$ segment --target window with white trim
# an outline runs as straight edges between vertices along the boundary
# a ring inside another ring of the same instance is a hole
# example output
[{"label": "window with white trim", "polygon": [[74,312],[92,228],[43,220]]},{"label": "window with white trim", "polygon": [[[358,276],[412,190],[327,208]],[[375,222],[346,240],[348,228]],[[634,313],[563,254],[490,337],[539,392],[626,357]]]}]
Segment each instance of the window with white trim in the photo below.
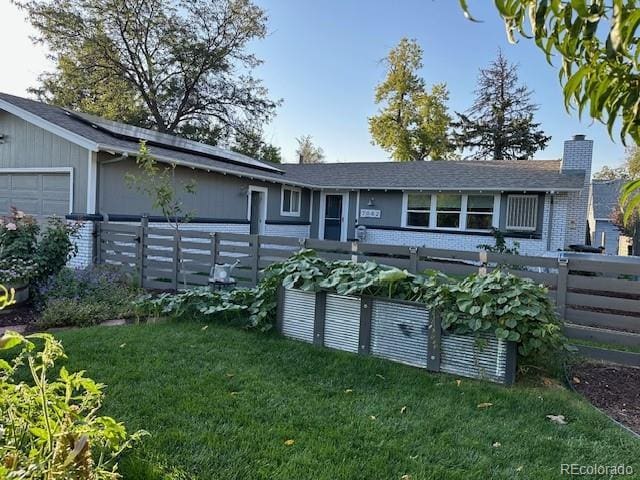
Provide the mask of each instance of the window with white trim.
[{"label": "window with white trim", "polygon": [[281,205],[281,215],[286,216],[300,216],[300,210],[301,196],[300,189],[291,187],[282,186]]},{"label": "window with white trim", "polygon": [[505,226],[507,230],[524,231],[535,231],[537,227],[538,207],[538,195],[507,195],[506,223]]},{"label": "window with white trim", "polygon": [[448,194],[438,194],[436,197],[436,228],[451,228],[456,229],[460,228],[460,223],[462,208],[462,195]]},{"label": "window with white trim", "polygon": [[410,227],[428,228],[430,224],[430,217],[431,195],[420,193],[407,193],[406,225]]},{"label": "window with white trim", "polygon": [[490,230],[493,224],[494,196],[490,195],[468,195],[467,199],[466,218],[466,229],[471,230]]}]

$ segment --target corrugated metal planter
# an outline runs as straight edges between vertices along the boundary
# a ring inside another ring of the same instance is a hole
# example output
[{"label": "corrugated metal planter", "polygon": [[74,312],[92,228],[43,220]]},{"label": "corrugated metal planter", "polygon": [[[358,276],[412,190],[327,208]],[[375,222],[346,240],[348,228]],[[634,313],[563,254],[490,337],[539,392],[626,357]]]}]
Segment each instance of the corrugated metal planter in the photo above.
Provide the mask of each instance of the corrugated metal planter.
[{"label": "corrugated metal planter", "polygon": [[516,358],[516,343],[499,340],[494,336],[486,333],[476,335],[461,335],[442,332],[438,313],[428,310],[424,304],[381,298],[344,296],[323,292],[314,293],[281,288],[278,309],[278,329],[284,336],[340,350],[376,356],[412,366],[511,385],[515,380]]}]

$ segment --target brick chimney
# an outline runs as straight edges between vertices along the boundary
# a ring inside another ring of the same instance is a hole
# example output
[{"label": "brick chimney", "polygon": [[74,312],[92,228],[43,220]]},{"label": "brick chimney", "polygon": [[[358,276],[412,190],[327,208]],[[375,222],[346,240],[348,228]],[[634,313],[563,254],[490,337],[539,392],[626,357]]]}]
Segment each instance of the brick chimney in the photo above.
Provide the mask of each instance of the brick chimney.
[{"label": "brick chimney", "polygon": [[579,170],[585,170],[588,185],[590,179],[591,173],[593,146],[593,141],[586,139],[585,135],[577,134],[572,139],[564,141],[564,149],[561,166],[561,172],[565,172]]},{"label": "brick chimney", "polygon": [[556,196],[558,201],[562,199],[566,202],[567,214],[567,223],[565,233],[565,247],[572,244],[585,244],[586,238],[588,205],[591,177],[593,146],[593,141],[586,139],[585,135],[579,134],[564,142],[564,150],[560,168],[560,173],[575,174],[584,171],[584,182],[581,190]]}]

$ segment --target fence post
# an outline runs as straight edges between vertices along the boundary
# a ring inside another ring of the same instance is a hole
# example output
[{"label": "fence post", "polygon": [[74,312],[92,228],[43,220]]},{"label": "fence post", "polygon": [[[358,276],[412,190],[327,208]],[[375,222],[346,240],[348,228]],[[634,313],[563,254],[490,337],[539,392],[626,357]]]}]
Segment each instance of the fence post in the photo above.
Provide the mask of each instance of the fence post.
[{"label": "fence post", "polygon": [[259,279],[259,255],[260,235],[256,234],[251,236],[252,245],[251,246],[251,252],[253,263],[252,270],[253,268],[253,284],[257,286]]},{"label": "fence post", "polygon": [[215,267],[217,254],[217,236],[216,232],[212,232],[210,233],[211,241],[210,249],[211,253],[211,277],[213,277],[213,271]]},{"label": "fence post", "polygon": [[440,371],[441,357],[441,320],[439,312],[436,310],[429,310],[428,342],[427,349],[427,370],[436,372]]},{"label": "fence post", "polygon": [[175,240],[173,256],[174,274],[173,283],[175,286],[175,290],[177,291],[179,287],[180,258],[180,232],[178,228],[175,233]]},{"label": "fence post", "polygon": [[144,263],[145,241],[147,234],[148,221],[148,217],[146,214],[141,217],[141,222],[139,227],[138,236],[138,257],[139,275],[140,287],[144,289]]},{"label": "fence post", "polygon": [[413,247],[409,247],[409,272],[413,274],[417,274],[418,268],[418,247],[412,246]]},{"label": "fence post", "polygon": [[352,251],[351,260],[352,262],[357,263],[358,261],[358,241],[352,241],[351,244],[351,253]]},{"label": "fence post", "polygon": [[315,304],[314,327],[314,335],[313,344],[319,346],[324,346],[325,313],[326,314],[326,291],[321,291],[316,293]]},{"label": "fence post", "polygon": [[564,321],[566,313],[566,304],[567,290],[569,266],[568,267],[569,259],[560,255],[558,259],[558,280],[557,284],[556,307],[556,311]]},{"label": "fence post", "polygon": [[480,264],[479,270],[478,272],[479,276],[483,276],[487,275],[488,255],[487,251],[485,250],[480,250],[479,253],[479,261],[481,265]]},{"label": "fence post", "polygon": [[360,326],[359,331],[359,354],[369,354],[370,350],[371,338],[372,305],[372,298],[367,296],[361,297]]}]

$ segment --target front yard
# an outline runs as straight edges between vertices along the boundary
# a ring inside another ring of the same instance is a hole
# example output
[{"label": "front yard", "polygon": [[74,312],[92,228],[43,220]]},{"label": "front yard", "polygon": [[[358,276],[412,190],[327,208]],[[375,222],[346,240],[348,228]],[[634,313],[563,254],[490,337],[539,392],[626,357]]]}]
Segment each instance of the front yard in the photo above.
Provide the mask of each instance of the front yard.
[{"label": "front yard", "polygon": [[[328,479],[551,479],[560,478],[560,464],[605,465],[628,465],[640,473],[640,442],[593,409],[586,401],[559,386],[509,388],[425,371],[381,360],[322,349],[268,335],[250,333],[224,326],[191,322],[173,322],[105,328],[98,327],[58,332],[68,354],[70,370],[87,370],[87,375],[108,385],[103,413],[125,422],[129,430],[143,428],[152,434],[120,463],[126,479]],[[546,419],[549,414],[564,415],[569,423],[561,426]]]}]

